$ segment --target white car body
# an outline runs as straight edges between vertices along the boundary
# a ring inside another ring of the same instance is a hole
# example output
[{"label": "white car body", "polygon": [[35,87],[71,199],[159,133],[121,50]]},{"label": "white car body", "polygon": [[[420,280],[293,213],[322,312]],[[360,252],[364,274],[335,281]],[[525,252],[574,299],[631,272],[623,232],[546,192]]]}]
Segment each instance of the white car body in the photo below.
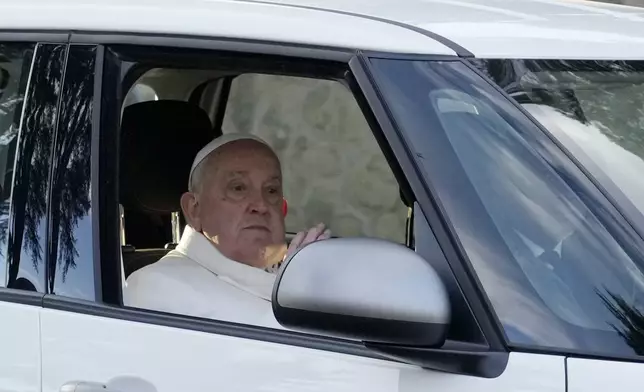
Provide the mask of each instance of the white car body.
[{"label": "white car body", "polygon": [[[12,392],[99,391],[141,392],[208,391],[320,391],[419,392],[423,391],[538,392],[607,392],[616,388],[627,391],[641,390],[644,357],[637,361],[595,358],[582,352],[577,355],[553,354],[539,348],[531,350],[509,348],[507,364],[499,376],[490,378],[442,372],[387,358],[368,349],[338,348],[325,340],[224,324],[212,325],[196,320],[176,320],[176,326],[164,325],[164,318],[151,315],[144,321],[132,321],[134,311],[96,308],[80,300],[77,307],[91,309],[76,313],[68,308],[58,309],[50,295],[43,297],[2,288],[0,302],[0,391]],[[280,43],[346,50],[411,55],[463,56],[478,58],[605,60],[644,60],[644,9],[576,0],[317,0],[187,0],[183,2],[167,0],[20,0],[0,3],[0,45],[4,41],[53,39],[91,45],[96,37],[123,44],[147,42],[146,37],[158,35],[189,48],[191,40],[241,40],[249,44]]]}]

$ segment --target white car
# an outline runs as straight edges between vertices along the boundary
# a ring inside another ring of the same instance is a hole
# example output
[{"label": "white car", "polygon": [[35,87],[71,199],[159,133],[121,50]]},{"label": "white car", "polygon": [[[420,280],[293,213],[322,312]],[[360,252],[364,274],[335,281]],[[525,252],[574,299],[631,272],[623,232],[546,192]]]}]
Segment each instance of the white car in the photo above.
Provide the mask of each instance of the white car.
[{"label": "white car", "polygon": [[[641,390],[644,371],[644,9],[575,0],[188,0],[20,0],[0,3],[0,392],[353,391],[601,392]],[[271,305],[282,330],[122,306],[122,290],[131,271],[155,262],[176,244],[184,224],[179,204],[194,153],[215,135],[232,131],[257,133],[271,143],[282,159],[288,204],[287,229],[290,234],[321,220],[329,225],[336,237],[304,247],[280,269]]]}]

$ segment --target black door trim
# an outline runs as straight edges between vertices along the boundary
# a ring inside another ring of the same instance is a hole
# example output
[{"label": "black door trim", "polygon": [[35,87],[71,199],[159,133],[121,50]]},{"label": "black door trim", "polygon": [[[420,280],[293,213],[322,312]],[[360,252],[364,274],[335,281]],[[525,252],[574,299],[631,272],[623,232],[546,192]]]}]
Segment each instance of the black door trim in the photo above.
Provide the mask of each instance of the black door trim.
[{"label": "black door trim", "polygon": [[241,39],[210,37],[175,34],[122,33],[116,32],[101,32],[75,31],[70,34],[70,43],[85,44],[120,45],[133,45],[155,47],[162,47],[196,49],[202,49],[272,55],[326,60],[347,63],[354,53],[353,49],[320,46],[303,44],[295,44],[245,39]]},{"label": "black door trim", "polygon": [[59,44],[68,42],[70,35],[68,31],[54,31],[22,30],[6,30],[0,29],[0,42],[24,42],[46,44],[50,43]]},{"label": "black door trim", "polygon": [[18,304],[33,306],[42,307],[45,294],[43,293],[29,291],[18,289],[12,289],[8,288],[0,287],[0,302],[4,302]]}]

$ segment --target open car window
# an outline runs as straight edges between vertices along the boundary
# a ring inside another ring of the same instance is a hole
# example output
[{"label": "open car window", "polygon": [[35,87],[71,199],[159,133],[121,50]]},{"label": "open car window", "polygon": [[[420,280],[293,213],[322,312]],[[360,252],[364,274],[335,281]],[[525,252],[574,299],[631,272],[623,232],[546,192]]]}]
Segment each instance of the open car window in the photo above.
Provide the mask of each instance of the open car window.
[{"label": "open car window", "polygon": [[327,224],[335,236],[345,237],[358,236],[377,237],[400,243],[405,243],[407,208],[401,198],[398,184],[357,103],[348,88],[336,81],[262,74],[243,74],[233,79],[223,125],[223,132],[248,132],[260,136],[273,146],[281,160],[284,178],[284,192],[289,208],[286,224],[288,232],[293,233],[306,229],[320,222]]},{"label": "open car window", "polygon": [[[278,155],[282,166],[284,195],[287,202],[286,229],[287,242],[297,233],[323,222],[335,237],[374,237],[408,245],[410,216],[409,209],[403,200],[400,186],[363,113],[350,89],[338,79],[268,73],[236,73],[229,69],[222,71],[215,66],[211,69],[169,68],[152,68],[142,73],[130,86],[122,108],[120,181],[121,236],[124,274],[127,278],[135,271],[157,261],[176,245],[186,223],[179,202],[181,194],[187,190],[189,169],[196,152],[210,140],[226,133],[252,133],[264,139]],[[142,154],[137,146],[150,144],[145,140],[155,138],[156,147],[149,145]],[[182,138],[183,145],[176,145],[177,138]],[[172,156],[173,161],[159,157]]]}]

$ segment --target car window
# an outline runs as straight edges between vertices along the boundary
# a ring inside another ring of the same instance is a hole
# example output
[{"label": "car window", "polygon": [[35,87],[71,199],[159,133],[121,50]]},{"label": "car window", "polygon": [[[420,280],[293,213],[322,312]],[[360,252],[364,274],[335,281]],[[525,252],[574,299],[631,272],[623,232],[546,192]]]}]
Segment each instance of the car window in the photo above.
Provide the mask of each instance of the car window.
[{"label": "car window", "polygon": [[[18,287],[23,281],[25,276],[18,276],[18,271],[14,269],[8,269],[7,260],[7,250],[9,225],[10,199],[12,191],[15,159],[21,121],[22,110],[25,98],[34,45],[28,44],[0,44],[0,286],[5,286],[9,279],[14,287],[18,279],[23,278],[18,283]],[[28,286],[33,283],[25,281]]]},{"label": "car window", "polygon": [[[257,61],[255,68],[268,72],[251,72],[252,68],[245,64],[236,71],[227,58],[222,65],[223,71],[217,68],[217,57],[203,63],[213,68],[196,70],[186,63],[176,68],[152,68],[136,80],[125,77],[134,86],[146,84],[155,90],[156,97],[139,101],[126,100],[120,108],[119,163],[119,203],[122,208],[121,221],[121,243],[123,271],[125,276],[123,305],[193,316],[273,327],[275,323],[271,309],[248,299],[248,304],[233,311],[228,302],[239,300],[233,292],[228,301],[223,293],[212,305],[191,300],[191,306],[175,306],[186,297],[180,288],[193,278],[205,282],[210,275],[218,276],[217,265],[202,269],[205,275],[177,278],[163,284],[167,292],[178,292],[172,299],[162,295],[146,297],[147,283],[156,270],[165,269],[171,261],[161,259],[178,246],[186,253],[182,238],[194,231],[188,226],[181,198],[188,190],[188,180],[193,160],[200,149],[218,136],[234,132],[252,134],[265,140],[276,153],[280,161],[284,194],[288,207],[285,221],[287,245],[295,233],[323,222],[335,237],[375,237],[408,245],[409,211],[401,195],[401,187],[356,98],[342,79],[346,69],[322,68],[318,76],[295,68],[290,75],[280,63],[278,72],[271,61]],[[278,264],[261,265],[261,274],[247,282],[261,282],[274,280]],[[258,288],[241,288],[266,296],[263,290],[273,286],[267,283]],[[221,237],[210,238],[214,245],[225,240],[225,229],[218,227]],[[214,281],[202,290],[219,290],[220,283]],[[197,227],[200,239],[209,233],[201,227]],[[236,265],[227,271],[248,271]],[[225,263],[244,264],[229,257]],[[189,82],[192,91],[179,81]],[[207,202],[197,201],[199,209]],[[235,228],[235,221],[228,225]]]},{"label": "car window", "polygon": [[[382,238],[404,244],[407,239],[408,208],[403,201],[398,183],[365,118],[350,90],[338,81],[280,75],[252,73],[239,75],[232,81],[221,128],[215,130],[209,120],[188,125],[192,132],[199,132],[202,145],[223,132],[252,133],[264,139],[277,153],[282,165],[284,194],[287,201],[286,231],[291,235],[323,222],[338,237],[361,236]],[[135,181],[123,180],[120,201],[123,209],[121,233],[126,277],[136,270],[156,261],[166,253],[168,244],[177,244],[180,233],[173,224],[180,220],[179,198],[187,185],[187,173],[173,173],[172,191],[153,183],[161,193],[169,193],[162,204],[157,200],[147,202],[158,204],[153,208],[141,202],[139,184],[150,179],[145,171],[157,170],[162,181],[164,168],[156,166],[141,168],[147,163],[121,157],[123,177],[137,176]],[[179,110],[173,119],[181,123],[193,120],[178,120],[186,115],[185,111],[208,115],[208,119],[218,116],[208,111],[209,107],[188,109],[196,104],[178,98],[190,95],[179,80],[188,81],[195,87],[219,74],[216,70],[179,70],[155,68],[135,82],[123,106],[133,113],[146,106],[143,116],[123,117],[124,134],[134,137],[133,133],[158,132],[172,133],[172,126],[154,123],[155,106],[167,106],[165,112]],[[144,81],[163,94],[136,102],[130,96],[135,89],[143,85]],[[178,147],[168,146],[173,151]],[[142,257],[145,251],[150,256]]]},{"label": "car window", "polygon": [[[398,119],[413,140],[412,145],[424,169],[428,172],[481,282],[487,293],[511,343],[629,355],[644,353],[633,328],[640,323],[644,296],[644,254],[639,240],[621,227],[617,213],[607,214],[606,200],[561,152],[548,145],[539,129],[480,77],[461,62],[407,62],[391,60],[373,60],[387,99]],[[439,161],[455,158],[451,164]]]},{"label": "car window", "polygon": [[47,277],[48,293],[94,301],[97,297],[97,288],[95,282],[95,263],[94,234],[92,230],[95,225],[96,216],[91,213],[94,205],[90,190],[95,186],[91,173],[92,138],[92,119],[94,92],[94,74],[96,51],[93,46],[72,45],[67,54],[67,68],[61,91],[61,108],[59,116],[56,137],[53,142],[53,163],[51,185],[51,211],[49,215],[50,241],[47,258],[48,264]]},{"label": "car window", "polygon": [[[214,53],[199,64],[214,68],[191,75],[193,53],[186,59],[169,52],[163,66],[176,63],[176,68],[154,68],[138,80],[126,71],[119,55],[107,51],[101,88],[95,91],[94,46],[70,47],[67,68],[73,74],[63,86],[61,120],[53,147],[66,153],[53,156],[55,182],[51,207],[61,211],[52,217],[53,236],[56,267],[49,266],[51,300],[69,304],[69,297],[130,308],[123,312],[111,307],[114,312],[132,318],[131,307],[192,317],[277,328],[266,290],[272,290],[276,270],[262,267],[240,280],[226,275],[249,267],[229,259],[223,272],[211,267],[220,248],[203,258],[187,252],[182,238],[189,230],[179,202],[188,189],[188,176],[195,154],[221,132],[252,133],[266,140],[279,155],[284,173],[285,196],[288,200],[287,229],[291,234],[319,222],[327,224],[336,236],[378,237],[414,248],[422,256],[430,255],[451,278],[449,285],[459,298],[455,306],[464,312],[454,318],[462,323],[450,333],[450,338],[478,343],[484,341],[445,259],[437,259],[440,248],[428,224],[414,226],[408,205],[415,201],[403,177],[393,175],[396,162],[377,141],[379,130],[368,123],[353,91],[343,82],[349,68],[336,64],[321,67],[320,75],[312,76],[309,68],[301,69],[301,58],[284,68],[289,59],[274,63],[259,56],[252,67],[244,61],[239,70],[248,71],[256,67],[258,72],[238,75],[231,82],[228,100],[220,102],[210,98],[228,95],[225,87],[235,61],[225,56],[225,77],[216,67],[221,54]],[[108,98],[147,85],[155,94],[122,96],[122,100]],[[97,91],[101,91],[101,129],[94,128],[95,120]],[[141,48],[119,49],[135,64]],[[198,242],[200,250],[217,248],[219,238]],[[420,231],[422,242],[413,242],[411,230]],[[193,92],[180,82],[190,80]],[[422,211],[415,222],[423,223]],[[212,82],[213,89],[200,88]]]},{"label": "car window", "polygon": [[644,63],[635,61],[569,61],[547,60],[475,60],[475,64],[523,105],[554,137],[558,139],[607,190],[622,210],[630,219],[639,221],[642,228],[644,209],[644,179],[639,174],[644,167]]},{"label": "car window", "polygon": [[262,74],[244,74],[235,78],[232,84],[223,125],[223,132],[247,132],[255,134],[269,141],[283,162],[285,196],[288,202],[287,231],[294,233],[321,222],[327,223],[335,235],[340,237],[359,236],[377,237],[401,243],[405,242],[407,208],[400,197],[399,186],[362,113],[350,91],[343,85],[335,81]]}]

